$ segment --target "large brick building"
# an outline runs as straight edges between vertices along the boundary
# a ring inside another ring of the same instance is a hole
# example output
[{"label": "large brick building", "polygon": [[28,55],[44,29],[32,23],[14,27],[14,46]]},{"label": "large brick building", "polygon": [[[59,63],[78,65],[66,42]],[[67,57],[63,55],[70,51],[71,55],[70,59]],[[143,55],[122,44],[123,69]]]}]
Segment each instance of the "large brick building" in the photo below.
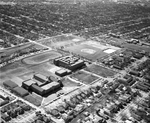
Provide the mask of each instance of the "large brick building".
[{"label": "large brick building", "polygon": [[71,56],[66,56],[58,58],[54,60],[54,64],[57,66],[63,67],[68,69],[72,71],[73,71],[84,66],[84,64],[85,66],[84,61],[77,57],[70,55]]}]

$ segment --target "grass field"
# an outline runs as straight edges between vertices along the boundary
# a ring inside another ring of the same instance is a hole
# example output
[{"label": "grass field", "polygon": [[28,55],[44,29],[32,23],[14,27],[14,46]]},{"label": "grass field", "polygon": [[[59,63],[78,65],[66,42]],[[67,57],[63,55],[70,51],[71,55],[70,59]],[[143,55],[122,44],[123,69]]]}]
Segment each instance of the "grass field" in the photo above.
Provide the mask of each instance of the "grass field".
[{"label": "grass field", "polygon": [[147,46],[143,46],[132,44],[124,44],[124,47],[128,49],[140,51],[145,50],[145,51],[150,53],[150,48]]},{"label": "grass field", "polygon": [[[26,80],[30,78],[31,78],[31,76],[35,73],[42,73],[46,75],[50,75],[53,73],[49,72],[50,71],[48,70],[55,66],[51,64],[50,63],[45,61],[46,60],[50,58],[52,58],[59,57],[60,55],[60,54],[56,52],[52,52],[53,56],[49,56],[51,55],[51,52],[45,52],[47,53],[42,53],[42,56],[41,54],[30,57],[24,59],[28,59],[27,60],[26,62],[30,64],[24,64],[21,60],[7,65],[0,69],[0,83],[4,81],[12,78],[16,76],[18,76],[24,80]],[[32,57],[33,57],[34,60],[32,60]],[[42,64],[38,64],[36,63],[40,63]],[[33,64],[35,62],[36,64]],[[43,63],[41,62],[45,62]]]},{"label": "grass field", "polygon": [[[65,50],[71,52],[71,53],[79,55],[87,59],[94,61],[101,58],[102,57],[108,55],[106,53],[102,52],[103,51],[97,48],[95,48],[85,44],[82,45],[77,45],[65,48]],[[92,52],[90,53],[88,53],[88,49],[89,50],[91,50],[89,52]]]},{"label": "grass field", "polygon": [[50,60],[54,59],[61,56],[62,55],[54,51],[50,51],[48,52],[42,53],[37,55],[31,56],[24,59],[23,58],[23,63],[29,64],[33,65],[42,63],[47,61]]},{"label": "grass field", "polygon": [[83,71],[80,71],[76,73],[71,75],[72,78],[74,78],[79,81],[85,84],[89,84],[98,79],[98,77],[91,74],[87,73]]},{"label": "grass field", "polygon": [[88,41],[84,43],[82,43],[79,45],[70,46],[65,48],[64,49],[64,50],[69,51],[69,52],[74,54],[79,55],[89,60],[94,61],[95,61],[102,58],[103,57],[108,55],[112,53],[106,53],[105,50],[110,49],[114,50],[114,52],[120,49],[120,48],[109,46],[103,45],[97,42],[93,41]]},{"label": "grass field", "polygon": [[28,70],[28,72],[21,75],[18,77],[24,80],[27,80],[32,78],[34,74],[34,72],[33,71],[29,72]]},{"label": "grass field", "polygon": [[[44,64],[42,64],[42,63],[55,58],[61,56],[61,54],[54,51],[49,51],[51,52],[47,52],[36,55],[31,56],[26,58],[22,60],[17,61],[13,63],[9,64],[5,66],[0,69],[0,82],[2,82],[6,80],[10,79],[16,76],[23,76],[25,74],[36,72],[38,73],[39,72],[43,73],[47,75],[51,74],[50,73],[48,70],[50,69],[52,65],[48,62]],[[25,78],[29,78],[27,77],[22,77]],[[15,49],[10,48],[13,50]],[[39,64],[41,65],[38,65]]]},{"label": "grass field", "polygon": [[6,80],[10,79],[16,76],[19,76],[27,72],[31,72],[30,71],[27,67],[26,65],[26,67],[24,66],[23,65],[20,61],[10,64],[8,64],[8,65],[0,69],[0,83],[1,83]]},{"label": "grass field", "polygon": [[63,85],[66,87],[72,87],[79,86],[79,84],[74,82],[67,78],[66,78],[62,80]]},{"label": "grass field", "polygon": [[56,36],[52,38],[40,40],[38,41],[44,45],[51,47],[60,48],[63,46],[69,45],[73,45],[75,43],[80,42],[86,40],[84,39],[83,38],[72,35],[59,35],[61,36]]},{"label": "grass field", "polygon": [[105,68],[101,66],[92,64],[93,65],[91,65],[86,68],[85,69],[85,70],[96,74],[103,77],[110,77],[115,75],[116,73],[116,72],[109,69]]}]

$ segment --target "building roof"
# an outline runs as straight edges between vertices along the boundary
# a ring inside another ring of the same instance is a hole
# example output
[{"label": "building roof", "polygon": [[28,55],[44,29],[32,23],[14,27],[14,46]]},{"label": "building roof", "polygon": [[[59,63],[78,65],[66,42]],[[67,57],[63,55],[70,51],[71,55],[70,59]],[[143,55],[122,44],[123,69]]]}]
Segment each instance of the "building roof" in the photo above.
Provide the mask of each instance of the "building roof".
[{"label": "building roof", "polygon": [[23,82],[25,85],[30,86],[33,84],[36,84],[36,82],[30,79],[28,80]]},{"label": "building roof", "polygon": [[6,121],[8,121],[12,118],[8,117],[10,116],[4,113],[2,113],[1,116],[1,118],[5,120]]},{"label": "building roof", "polygon": [[51,112],[52,115],[57,116],[59,115],[59,113],[57,109],[52,109]]},{"label": "building roof", "polygon": [[44,85],[46,83],[41,82],[37,80],[36,81],[37,85],[40,86]]},{"label": "building roof", "polygon": [[34,97],[30,94],[26,96],[25,95],[24,99],[31,103],[32,103],[37,106],[40,106],[41,105],[41,101],[40,101],[36,98]]},{"label": "building roof", "polygon": [[[20,105],[21,108],[26,111],[30,110],[32,108],[30,106],[24,103]],[[26,97],[30,96],[28,95],[23,98],[26,99]]]},{"label": "building roof", "polygon": [[121,70],[123,69],[119,66],[115,64],[112,66],[117,69]]},{"label": "building roof", "polygon": [[15,83],[19,86],[22,86],[22,83],[24,80],[18,77],[15,77],[10,80]]},{"label": "building roof", "polygon": [[18,86],[18,85],[10,80],[3,82],[4,85],[12,89]]},{"label": "building roof", "polygon": [[10,102],[8,101],[10,100],[2,100],[4,101],[0,101],[0,106],[2,106]]},{"label": "building roof", "polygon": [[140,72],[132,70],[128,73],[130,74],[139,76],[140,74]]},{"label": "building roof", "polygon": [[77,57],[71,55],[69,56],[61,57],[54,60],[58,60],[68,65],[72,65],[77,64],[81,62],[83,62],[83,60],[82,60]]},{"label": "building roof", "polygon": [[60,106],[57,107],[57,108],[60,113],[64,113],[65,112],[65,108],[64,107],[60,105]]},{"label": "building roof", "polygon": [[144,75],[145,79],[150,80],[150,75],[145,75],[145,77]]},{"label": "building roof", "polygon": [[40,92],[41,93],[43,93],[44,89],[34,84],[33,83],[32,88]]},{"label": "building roof", "polygon": [[41,88],[45,90],[49,89],[53,87],[56,87],[60,85],[58,82],[52,82],[50,83],[45,85],[41,87]]},{"label": "building roof", "polygon": [[133,76],[126,74],[123,78],[127,79]]},{"label": "building roof", "polygon": [[[43,81],[47,81],[48,80],[47,76],[45,76],[41,74],[37,73],[39,74],[35,74],[34,77],[38,77],[39,78],[43,80]],[[35,79],[36,79],[37,78],[35,78]]]},{"label": "building roof", "polygon": [[119,83],[115,83],[117,84],[114,84],[112,88],[115,89],[117,89],[118,88],[120,84]]},{"label": "building roof", "polygon": [[126,80],[122,78],[123,79],[119,79],[116,81],[123,84],[127,84],[127,81]]},{"label": "building roof", "polygon": [[83,60],[79,60],[78,61],[72,62],[73,63],[69,65],[71,66],[74,66],[85,62]]},{"label": "building roof", "polygon": [[44,122],[40,120],[36,120],[36,123],[42,123]]},{"label": "building roof", "polygon": [[128,120],[126,120],[125,123],[134,123],[132,121]]},{"label": "building roof", "polygon": [[13,89],[15,93],[16,93],[20,96],[23,97],[29,94],[29,92],[23,88],[21,87],[16,87]]},{"label": "building roof", "polygon": [[140,59],[144,56],[143,55],[139,53],[136,53],[132,56],[135,58]]},{"label": "building roof", "polygon": [[61,70],[55,71],[59,74],[62,74],[67,73],[67,70],[63,69],[59,69]]}]

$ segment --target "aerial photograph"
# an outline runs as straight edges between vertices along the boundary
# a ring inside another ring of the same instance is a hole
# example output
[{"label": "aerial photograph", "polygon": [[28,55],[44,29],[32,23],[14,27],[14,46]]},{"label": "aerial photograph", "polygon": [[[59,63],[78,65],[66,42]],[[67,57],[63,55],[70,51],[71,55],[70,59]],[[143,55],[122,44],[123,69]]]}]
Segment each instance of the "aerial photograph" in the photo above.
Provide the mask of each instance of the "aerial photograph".
[{"label": "aerial photograph", "polygon": [[150,123],[150,0],[0,0],[0,123]]}]

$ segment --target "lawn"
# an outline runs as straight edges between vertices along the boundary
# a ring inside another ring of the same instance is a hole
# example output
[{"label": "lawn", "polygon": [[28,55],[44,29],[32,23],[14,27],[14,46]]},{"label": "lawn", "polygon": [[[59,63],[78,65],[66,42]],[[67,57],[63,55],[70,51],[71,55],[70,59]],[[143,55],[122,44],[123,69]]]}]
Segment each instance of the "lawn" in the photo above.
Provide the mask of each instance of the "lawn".
[{"label": "lawn", "polygon": [[110,77],[115,75],[117,73],[114,71],[101,66],[92,64],[93,65],[91,65],[86,68],[85,69],[85,70],[96,74],[103,77]]},{"label": "lawn", "polygon": [[94,75],[87,73],[83,71],[80,71],[76,73],[71,75],[71,77],[76,79],[81,82],[85,84],[89,84],[98,79],[98,77]]}]

